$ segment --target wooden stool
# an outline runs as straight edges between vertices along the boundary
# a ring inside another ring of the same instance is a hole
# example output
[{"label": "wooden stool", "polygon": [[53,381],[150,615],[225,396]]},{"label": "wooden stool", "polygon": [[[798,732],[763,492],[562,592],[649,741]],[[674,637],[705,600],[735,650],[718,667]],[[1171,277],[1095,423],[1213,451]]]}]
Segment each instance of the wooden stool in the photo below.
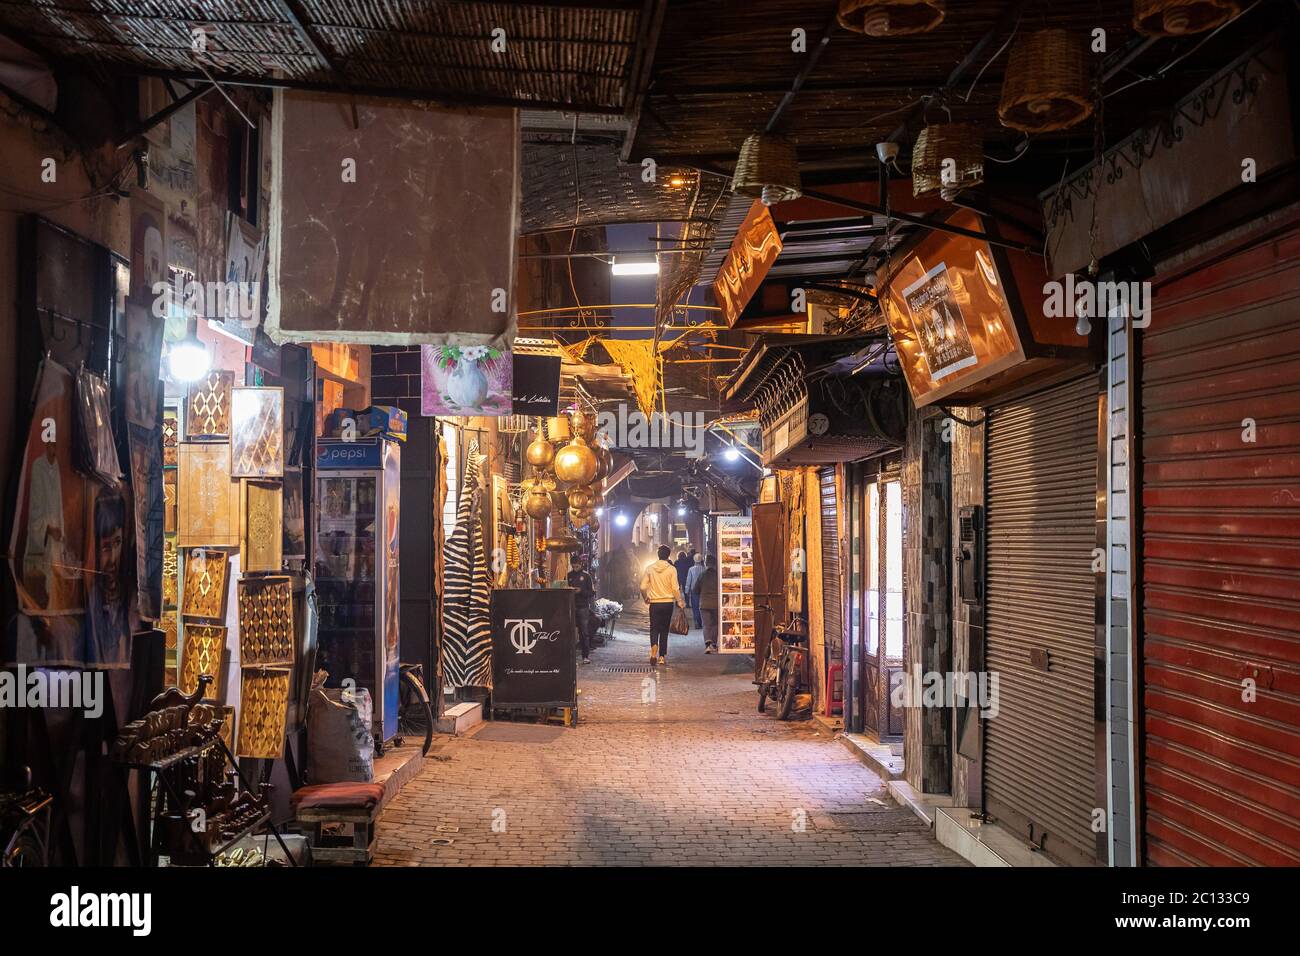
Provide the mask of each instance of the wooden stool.
[{"label": "wooden stool", "polygon": [[[313,862],[343,862],[358,866],[365,866],[371,863],[377,824],[381,815],[384,787],[377,783],[334,783],[307,786],[295,791],[291,798],[297,821],[305,826]],[[352,827],[352,837],[326,834],[322,831],[327,824],[346,824]]]}]

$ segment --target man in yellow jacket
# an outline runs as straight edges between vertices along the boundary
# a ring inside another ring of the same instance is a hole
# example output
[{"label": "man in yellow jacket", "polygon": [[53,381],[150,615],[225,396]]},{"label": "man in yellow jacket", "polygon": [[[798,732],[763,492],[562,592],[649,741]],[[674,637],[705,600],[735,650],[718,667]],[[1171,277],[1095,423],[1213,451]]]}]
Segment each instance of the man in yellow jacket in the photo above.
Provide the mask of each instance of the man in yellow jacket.
[{"label": "man in yellow jacket", "polygon": [[650,661],[655,663],[657,643],[657,661],[660,666],[666,665],[667,650],[674,605],[684,609],[686,605],[679,583],[677,569],[667,560],[672,551],[668,546],[661,546],[658,550],[658,560],[647,566],[640,582],[641,595],[649,607],[650,635]]}]

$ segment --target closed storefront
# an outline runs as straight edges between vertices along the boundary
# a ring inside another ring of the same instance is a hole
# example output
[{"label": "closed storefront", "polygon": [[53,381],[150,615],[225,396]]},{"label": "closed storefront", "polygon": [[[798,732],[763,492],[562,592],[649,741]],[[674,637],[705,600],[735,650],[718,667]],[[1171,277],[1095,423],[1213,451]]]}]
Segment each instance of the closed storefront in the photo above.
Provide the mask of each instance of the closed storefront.
[{"label": "closed storefront", "polygon": [[1142,827],[1145,863],[1152,865],[1300,865],[1300,228],[1292,224],[1158,275],[1150,327],[1140,331],[1141,602],[1143,702]]},{"label": "closed storefront", "polygon": [[1093,809],[1097,806],[1094,650],[1095,578],[1093,567],[1097,515],[1098,379],[1093,373],[1064,384],[989,408],[987,420],[987,669],[998,678],[997,713],[985,721],[985,808],[998,822],[1062,862],[1085,864],[1098,861]]},{"label": "closed storefront", "polygon": [[[819,468],[822,578],[822,609],[825,639],[825,661],[840,661],[843,644],[843,615],[841,601],[841,538],[838,526],[838,505],[836,489],[836,467]],[[828,696],[833,688],[829,684]]]}]

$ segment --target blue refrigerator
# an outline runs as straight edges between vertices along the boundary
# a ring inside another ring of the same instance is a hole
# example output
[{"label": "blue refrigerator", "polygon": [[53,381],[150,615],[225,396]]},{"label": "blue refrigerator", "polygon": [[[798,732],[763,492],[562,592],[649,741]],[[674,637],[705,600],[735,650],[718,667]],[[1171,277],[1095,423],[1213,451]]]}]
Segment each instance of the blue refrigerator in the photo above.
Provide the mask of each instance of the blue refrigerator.
[{"label": "blue refrigerator", "polygon": [[316,459],[316,524],[314,566],[319,619],[317,668],[329,672],[328,687],[340,687],[350,680],[369,691],[373,705],[373,732],[378,750],[397,734],[399,669],[399,516],[400,443],[384,437],[350,440],[318,439]]}]

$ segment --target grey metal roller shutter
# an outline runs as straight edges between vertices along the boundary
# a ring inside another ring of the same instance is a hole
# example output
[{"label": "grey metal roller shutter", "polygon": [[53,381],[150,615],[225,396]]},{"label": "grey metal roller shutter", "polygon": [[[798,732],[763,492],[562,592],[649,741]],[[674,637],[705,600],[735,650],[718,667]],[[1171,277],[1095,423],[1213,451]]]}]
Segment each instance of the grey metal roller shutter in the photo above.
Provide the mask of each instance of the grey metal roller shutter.
[{"label": "grey metal roller shutter", "polygon": [[985,721],[985,810],[1003,825],[1068,863],[1096,863],[1096,837],[1091,828],[1095,805],[1094,642],[1095,587],[1091,556],[1095,546],[1098,439],[1098,382],[1092,375],[989,409],[987,432],[987,547],[986,668],[999,679],[998,715]]},{"label": "grey metal roller shutter", "polygon": [[843,625],[841,601],[840,566],[840,536],[837,519],[836,470],[833,466],[819,469],[823,589],[823,619],[827,642],[828,660],[838,660],[843,641]]}]

